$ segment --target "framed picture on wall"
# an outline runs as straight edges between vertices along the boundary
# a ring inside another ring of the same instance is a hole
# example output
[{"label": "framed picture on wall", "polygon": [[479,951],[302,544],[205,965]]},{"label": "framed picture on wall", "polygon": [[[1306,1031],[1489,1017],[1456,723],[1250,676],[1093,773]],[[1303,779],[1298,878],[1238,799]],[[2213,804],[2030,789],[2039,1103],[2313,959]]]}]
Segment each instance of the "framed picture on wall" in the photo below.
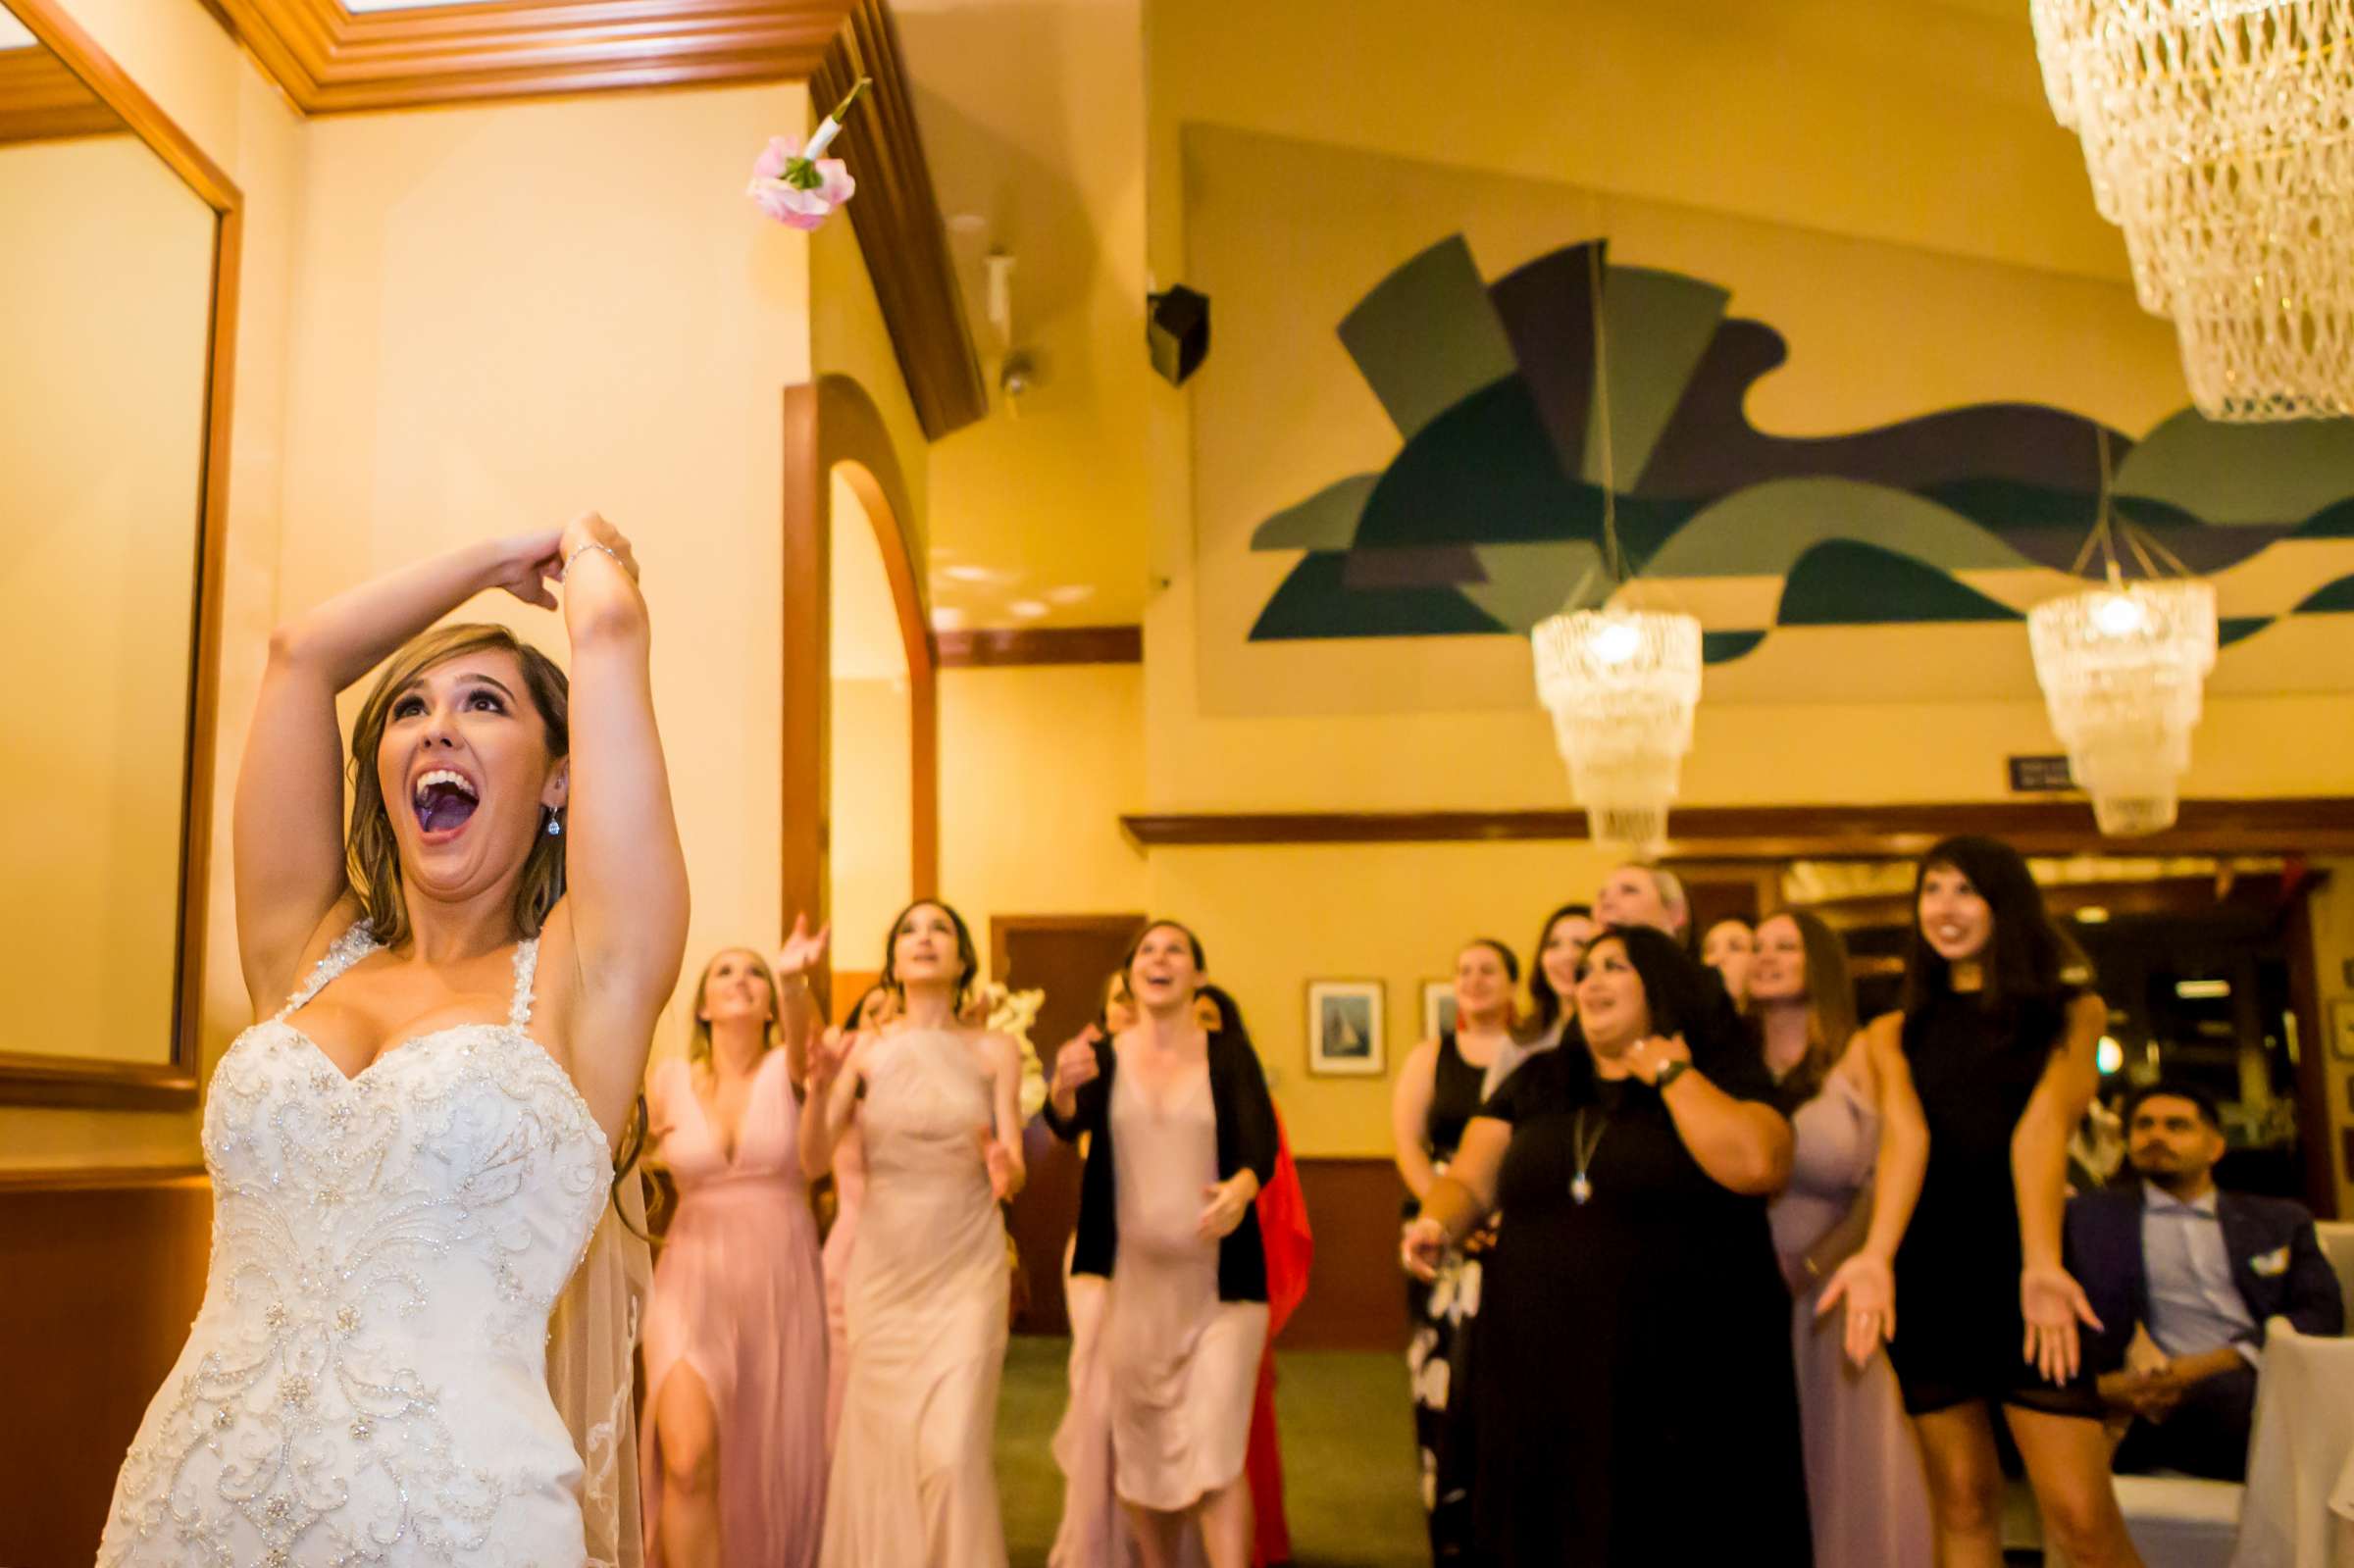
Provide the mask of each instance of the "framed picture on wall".
[{"label": "framed picture on wall", "polygon": [[1453,980],[1425,980],[1421,986],[1423,1039],[1437,1039],[1457,1025],[1457,1004]]},{"label": "framed picture on wall", "polygon": [[1379,1076],[1385,1072],[1384,1024],[1384,985],[1378,981],[1327,981],[1308,984],[1306,1032],[1310,1074]]}]

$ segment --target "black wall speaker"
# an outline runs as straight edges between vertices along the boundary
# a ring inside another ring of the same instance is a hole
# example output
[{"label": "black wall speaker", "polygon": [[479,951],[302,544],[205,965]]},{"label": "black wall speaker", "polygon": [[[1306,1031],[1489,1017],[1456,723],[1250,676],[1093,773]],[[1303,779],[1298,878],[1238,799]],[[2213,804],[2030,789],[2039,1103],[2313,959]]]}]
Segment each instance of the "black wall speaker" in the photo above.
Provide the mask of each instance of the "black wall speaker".
[{"label": "black wall speaker", "polygon": [[1180,385],[1197,371],[1206,356],[1209,344],[1209,298],[1179,284],[1163,292],[1148,295],[1147,338],[1152,364],[1157,373],[1173,385]]}]

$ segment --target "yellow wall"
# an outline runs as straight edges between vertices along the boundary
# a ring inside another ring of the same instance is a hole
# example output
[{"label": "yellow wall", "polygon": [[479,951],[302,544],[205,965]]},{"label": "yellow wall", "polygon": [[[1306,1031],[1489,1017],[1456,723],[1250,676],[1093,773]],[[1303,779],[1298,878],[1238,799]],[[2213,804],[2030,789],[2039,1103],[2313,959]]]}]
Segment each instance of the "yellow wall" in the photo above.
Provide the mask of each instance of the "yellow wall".
[{"label": "yellow wall", "polygon": [[[301,156],[297,122],[277,93],[195,0],[64,0],[65,9],[238,185],[246,207],[237,350],[237,410],[231,426],[229,548],[221,594],[224,655],[219,678],[220,720],[212,755],[201,762],[214,772],[213,856],[207,880],[206,922],[210,960],[199,1004],[205,1070],[250,1017],[236,970],[227,846],[228,776],[242,743],[268,628],[275,618],[286,331],[285,291],[291,265],[289,226],[296,201]],[[0,1166],[182,1164],[197,1158],[197,1114],[102,1112],[0,1107]]]},{"label": "yellow wall", "polygon": [[880,970],[886,928],[912,893],[909,693],[904,680],[836,680],[832,684],[831,901],[827,917],[834,925],[833,963],[844,970]]},{"label": "yellow wall", "polygon": [[[14,885],[43,893],[0,901],[0,954],[41,983],[17,989],[7,1049],[162,1063],[172,1052],[193,572],[198,555],[215,214],[134,136],[0,146],[0,589],[14,608],[0,623],[0,665],[27,678],[9,719],[7,779],[0,785],[0,835]],[[124,278],[124,258],[138,258],[135,278]]]},{"label": "yellow wall", "polygon": [[1150,891],[1142,853],[1124,836],[1117,818],[1143,809],[1142,674],[1136,665],[946,669],[940,676],[941,887],[987,947],[991,916],[1147,912]]}]

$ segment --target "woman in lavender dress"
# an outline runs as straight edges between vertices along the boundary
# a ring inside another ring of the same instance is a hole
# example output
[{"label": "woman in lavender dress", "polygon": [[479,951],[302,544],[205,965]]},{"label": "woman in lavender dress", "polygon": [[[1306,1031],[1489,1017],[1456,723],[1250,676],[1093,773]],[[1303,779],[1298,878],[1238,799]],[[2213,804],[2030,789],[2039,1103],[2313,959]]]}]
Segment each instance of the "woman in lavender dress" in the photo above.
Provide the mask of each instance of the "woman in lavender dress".
[{"label": "woman in lavender dress", "polygon": [[1836,934],[1812,912],[1788,910],[1759,924],[1748,975],[1750,1010],[1761,1030],[1766,1067],[1789,1096],[1795,1142],[1790,1184],[1767,1209],[1777,1252],[1794,1299],[1792,1331],[1817,1568],[1931,1568],[1932,1548],[1919,1449],[1884,1357],[1857,1369],[1842,1353],[1843,1319],[1816,1315],[1825,1277],[1861,1242],[1869,1217],[1879,1122],[1868,1055],[1857,1046],[1854,995],[1844,946]]}]

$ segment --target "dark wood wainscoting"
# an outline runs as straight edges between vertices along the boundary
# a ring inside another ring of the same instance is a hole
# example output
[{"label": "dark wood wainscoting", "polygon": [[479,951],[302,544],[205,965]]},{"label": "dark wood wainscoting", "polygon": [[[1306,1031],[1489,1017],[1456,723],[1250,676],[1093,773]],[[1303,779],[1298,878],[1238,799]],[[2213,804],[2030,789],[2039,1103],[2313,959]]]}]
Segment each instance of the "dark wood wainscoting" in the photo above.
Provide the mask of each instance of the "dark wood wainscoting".
[{"label": "dark wood wainscoting", "polygon": [[7,1390],[7,1418],[0,1425],[0,1563],[12,1568],[84,1568],[95,1556],[115,1477],[144,1410],[180,1349],[201,1299],[210,1240],[212,1193],[200,1168],[0,1173],[0,1389]]},{"label": "dark wood wainscoting", "polygon": [[1307,1295],[1281,1337],[1283,1347],[1404,1350],[1407,1341],[1406,1280],[1397,1256],[1406,1189],[1391,1160],[1382,1158],[1303,1158],[1298,1165],[1315,1246]]}]

